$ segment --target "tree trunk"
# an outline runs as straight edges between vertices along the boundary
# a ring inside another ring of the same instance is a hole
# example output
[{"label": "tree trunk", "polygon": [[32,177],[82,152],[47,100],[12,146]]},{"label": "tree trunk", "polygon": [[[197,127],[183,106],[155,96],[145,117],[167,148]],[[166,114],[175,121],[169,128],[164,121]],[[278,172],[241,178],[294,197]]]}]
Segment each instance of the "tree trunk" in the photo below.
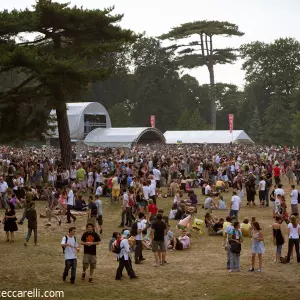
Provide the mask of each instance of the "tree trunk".
[{"label": "tree trunk", "polygon": [[213,63],[208,63],[207,67],[208,67],[209,74],[210,78],[210,93],[211,111],[211,128],[212,130],[216,130],[216,100],[215,85],[214,70]]},{"label": "tree trunk", "polygon": [[68,120],[67,113],[67,109],[66,104],[61,104],[60,102],[60,104],[56,106],[57,123],[58,129],[60,146],[62,163],[64,168],[67,168],[69,171],[72,161],[72,151],[70,135]]}]

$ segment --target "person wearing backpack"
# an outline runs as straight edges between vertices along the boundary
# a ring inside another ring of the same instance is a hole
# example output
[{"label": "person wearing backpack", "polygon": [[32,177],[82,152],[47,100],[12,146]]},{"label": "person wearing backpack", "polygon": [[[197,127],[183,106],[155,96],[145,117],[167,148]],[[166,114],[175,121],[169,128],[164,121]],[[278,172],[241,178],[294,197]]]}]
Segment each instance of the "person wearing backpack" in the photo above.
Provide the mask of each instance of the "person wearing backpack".
[{"label": "person wearing backpack", "polygon": [[136,279],[137,277],[135,273],[132,268],[131,260],[130,255],[130,249],[128,239],[130,232],[129,230],[124,230],[123,234],[121,239],[117,239],[114,244],[113,247],[113,252],[117,254],[119,263],[118,269],[117,270],[115,279],[117,280],[121,280],[122,278],[122,274],[124,267],[125,267],[130,279]]},{"label": "person wearing backpack", "polygon": [[135,264],[141,264],[143,260],[146,260],[143,257],[142,250],[143,252],[143,242],[142,231],[146,229],[146,225],[147,221],[145,219],[145,214],[142,212],[141,211],[138,215],[138,220],[133,223],[131,233],[132,236],[135,236],[136,245],[135,250]]},{"label": "person wearing backpack", "polygon": [[98,209],[93,197],[94,196],[89,196],[88,202],[89,200],[88,209],[88,218],[87,223],[92,223],[94,227],[96,232],[98,232],[97,227]]},{"label": "person wearing backpack", "polygon": [[68,229],[70,230],[69,231],[68,235],[64,236],[62,240],[61,244],[65,258],[65,268],[63,274],[63,281],[65,281],[68,276],[69,271],[71,268],[71,274],[70,283],[74,284],[75,282],[76,273],[77,261],[77,257],[76,252],[79,252],[80,249],[75,236],[76,231],[76,227],[72,227]]},{"label": "person wearing backpack", "polygon": [[235,272],[233,271],[239,272],[240,270],[240,260],[241,244],[243,240],[242,234],[240,230],[240,223],[238,222],[234,222],[233,227],[234,227],[229,233],[229,237],[230,257],[230,268],[229,272]]}]

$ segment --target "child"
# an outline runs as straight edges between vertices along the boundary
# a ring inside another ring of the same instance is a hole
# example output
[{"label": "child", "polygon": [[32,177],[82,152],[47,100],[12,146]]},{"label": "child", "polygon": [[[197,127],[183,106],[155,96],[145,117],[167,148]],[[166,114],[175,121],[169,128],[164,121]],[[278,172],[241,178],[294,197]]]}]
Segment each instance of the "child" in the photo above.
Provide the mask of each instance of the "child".
[{"label": "child", "polygon": [[264,245],[263,240],[264,242],[264,237],[262,231],[258,222],[253,222],[252,227],[253,225],[252,234],[252,265],[250,269],[249,268],[249,272],[254,272],[255,260],[256,253],[258,255],[259,263],[259,267],[258,272],[261,272],[262,270],[262,255],[264,252]]},{"label": "child", "polygon": [[224,200],[222,195],[220,195],[219,198],[218,209],[221,210],[225,210],[226,209],[226,205],[225,200]]},{"label": "child", "polygon": [[249,223],[249,219],[247,218],[246,217],[241,225],[241,230],[244,238],[245,237],[249,237],[251,235],[250,232],[251,228],[251,224]]}]

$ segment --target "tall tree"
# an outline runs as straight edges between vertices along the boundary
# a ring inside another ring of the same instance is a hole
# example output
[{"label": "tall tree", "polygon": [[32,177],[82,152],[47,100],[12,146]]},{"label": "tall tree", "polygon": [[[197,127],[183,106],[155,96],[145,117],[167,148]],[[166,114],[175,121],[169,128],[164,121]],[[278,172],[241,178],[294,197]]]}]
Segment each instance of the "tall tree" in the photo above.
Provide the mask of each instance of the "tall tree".
[{"label": "tall tree", "polygon": [[109,114],[111,119],[112,127],[131,127],[132,125],[131,109],[125,104],[127,103],[121,102],[123,103],[118,103],[109,109]]},{"label": "tall tree", "polygon": [[263,142],[263,130],[260,117],[258,108],[256,107],[253,112],[251,117],[249,134],[251,139],[256,142],[259,143]]},{"label": "tall tree", "polygon": [[291,128],[292,142],[294,146],[300,146],[300,111],[297,111],[293,116]]},{"label": "tall tree", "polygon": [[[239,30],[237,25],[228,22],[212,21],[203,20],[205,21],[197,21],[183,24],[160,36],[161,39],[178,40],[182,40],[168,49],[175,50],[179,50],[176,60],[177,64],[185,68],[193,69],[198,67],[205,66],[208,68],[210,82],[211,118],[211,125],[212,129],[216,129],[216,106],[215,81],[214,66],[217,64],[226,64],[235,62],[237,58],[236,50],[232,48],[216,49],[214,48],[213,41],[214,37],[219,36],[224,36],[228,37],[235,36],[242,36],[244,33]],[[184,39],[191,37],[198,37],[190,42],[182,41]]]},{"label": "tall tree", "polygon": [[206,123],[201,117],[199,109],[191,110],[185,109],[182,113],[178,121],[178,129],[181,130],[204,130],[208,129],[208,127]]},{"label": "tall tree", "polygon": [[[36,88],[36,93],[42,91],[48,94],[50,106],[56,109],[61,155],[64,167],[69,168],[72,159],[71,154],[71,145],[67,113],[66,102],[73,101],[78,98],[91,82],[105,78],[110,74],[112,67],[107,61],[111,58],[109,53],[120,52],[125,42],[134,41],[135,37],[131,31],[122,29],[116,24],[122,20],[123,15],[112,15],[113,8],[102,10],[86,10],[82,8],[72,7],[68,4],[62,4],[49,0],[38,0],[32,11],[28,10],[19,11],[15,10],[11,12],[4,11],[0,13],[1,27],[0,46],[3,54],[0,59],[1,70],[20,68],[26,69],[28,75],[24,85],[34,80],[39,82]],[[23,36],[23,43],[16,43],[15,36]],[[23,85],[11,91],[12,95],[20,92]],[[90,66],[88,61],[97,61],[96,65]],[[32,36],[36,37],[34,41],[27,40]],[[6,95],[2,95],[2,100]]]}]

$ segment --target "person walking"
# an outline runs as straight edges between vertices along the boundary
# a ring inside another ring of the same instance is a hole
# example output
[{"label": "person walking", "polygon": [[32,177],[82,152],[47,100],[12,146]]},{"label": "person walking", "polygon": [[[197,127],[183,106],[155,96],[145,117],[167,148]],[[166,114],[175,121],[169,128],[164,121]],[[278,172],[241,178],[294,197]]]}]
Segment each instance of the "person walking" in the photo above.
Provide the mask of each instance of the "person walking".
[{"label": "person walking", "polygon": [[297,219],[295,216],[291,216],[290,221],[291,219],[291,223],[288,224],[288,240],[289,238],[288,246],[287,263],[289,263],[293,248],[295,246],[296,253],[297,257],[297,262],[300,263],[299,244],[300,229],[300,225],[298,224]]},{"label": "person walking", "polygon": [[8,185],[6,181],[4,181],[3,176],[0,176],[0,193],[2,197],[2,202],[0,203],[2,207],[2,208],[7,209],[6,193],[8,189]]},{"label": "person walking", "polygon": [[119,265],[117,270],[115,279],[117,280],[121,280],[122,278],[122,273],[125,266],[127,272],[130,279],[136,279],[137,277],[134,271],[133,271],[130,254],[130,249],[128,239],[130,234],[130,230],[125,230],[122,235],[122,239],[120,240],[117,239],[114,243],[115,243],[114,247],[119,247],[121,253],[117,254],[118,256]]},{"label": "person walking", "polygon": [[48,202],[47,214],[48,218],[48,224],[47,222],[46,226],[51,226],[51,220],[53,216],[58,222],[59,226],[61,225],[61,221],[57,215],[54,212],[55,205],[54,204],[54,194],[52,192],[52,187],[49,187]]},{"label": "person walking", "polygon": [[72,188],[72,184],[70,183],[68,184],[67,193],[67,223],[71,223],[71,219],[72,217],[74,224],[76,221],[76,217],[71,213],[71,209],[73,208],[75,204],[74,195]]},{"label": "person walking", "polygon": [[125,187],[123,190],[123,194],[122,199],[123,197],[122,206],[121,222],[119,226],[120,227],[124,227],[125,219],[125,214],[126,216],[126,226],[131,227],[132,223],[132,210],[130,206],[129,200],[129,196]]},{"label": "person walking", "polygon": [[235,216],[237,223],[238,221],[238,213],[241,207],[241,200],[239,196],[238,197],[236,191],[233,191],[233,195],[231,201],[231,206],[230,215],[231,217]]},{"label": "person walking", "polygon": [[254,272],[256,254],[258,255],[259,265],[258,273],[262,271],[262,254],[265,252],[263,240],[264,242],[264,236],[262,231],[258,222],[253,222],[252,225],[252,265],[250,269],[249,268],[249,272]]},{"label": "person walking", "polygon": [[290,193],[291,201],[291,214],[297,217],[299,215],[298,206],[298,197],[299,193],[295,186],[296,185],[291,185],[291,195]]},{"label": "person walking", "polygon": [[93,197],[94,196],[89,196],[88,205],[88,219],[87,223],[92,223],[94,227],[95,232],[97,232],[97,227],[98,229],[97,223],[98,213],[98,209]]},{"label": "person walking", "polygon": [[[13,203],[9,203],[9,206],[5,213],[5,215],[3,220],[4,226],[4,230],[6,233],[6,238],[7,236],[6,242],[14,242],[14,232],[17,231],[18,231],[18,229],[16,221],[17,220],[15,211],[15,207]],[[9,239],[9,232],[10,234],[11,239]]]},{"label": "person walking", "polygon": [[37,213],[35,208],[35,204],[33,201],[30,205],[29,209],[26,210],[26,217],[28,221],[28,231],[27,235],[25,239],[24,246],[27,246],[27,244],[31,236],[33,230],[34,236],[34,241],[35,247],[37,244]]},{"label": "person walking", "polygon": [[150,245],[152,244],[152,250],[154,254],[155,262],[154,266],[157,267],[160,265],[164,266],[163,265],[166,260],[166,249],[165,247],[164,238],[166,234],[166,230],[167,228],[165,222],[162,221],[162,215],[158,214],[156,218],[156,221],[152,224],[151,228],[151,232]]},{"label": "person walking", "polygon": [[69,271],[71,268],[71,274],[70,283],[74,284],[75,282],[77,263],[77,257],[76,252],[80,252],[80,249],[75,236],[76,231],[76,227],[70,227],[69,230],[68,234],[62,239],[61,245],[63,248],[63,250],[65,258],[65,266],[63,274],[63,281],[65,281],[68,276]]},{"label": "person walking", "polygon": [[95,197],[95,203],[97,207],[98,211],[98,215],[97,220],[99,227],[99,233],[102,234],[103,230],[103,207],[101,199],[100,201],[100,197],[101,196],[97,195]]},{"label": "person walking", "polygon": [[82,235],[81,240],[81,245],[84,245],[83,267],[82,279],[84,282],[86,275],[86,271],[90,266],[90,271],[89,282],[93,284],[93,276],[97,261],[96,254],[96,246],[99,245],[101,240],[99,235],[94,231],[94,226],[91,222],[86,225],[86,232]]},{"label": "person walking", "polygon": [[229,238],[230,256],[230,268],[229,272],[240,272],[240,260],[241,244],[243,240],[242,234],[240,230],[240,223],[238,222],[234,222],[233,226],[234,228],[230,230],[229,234]]}]

